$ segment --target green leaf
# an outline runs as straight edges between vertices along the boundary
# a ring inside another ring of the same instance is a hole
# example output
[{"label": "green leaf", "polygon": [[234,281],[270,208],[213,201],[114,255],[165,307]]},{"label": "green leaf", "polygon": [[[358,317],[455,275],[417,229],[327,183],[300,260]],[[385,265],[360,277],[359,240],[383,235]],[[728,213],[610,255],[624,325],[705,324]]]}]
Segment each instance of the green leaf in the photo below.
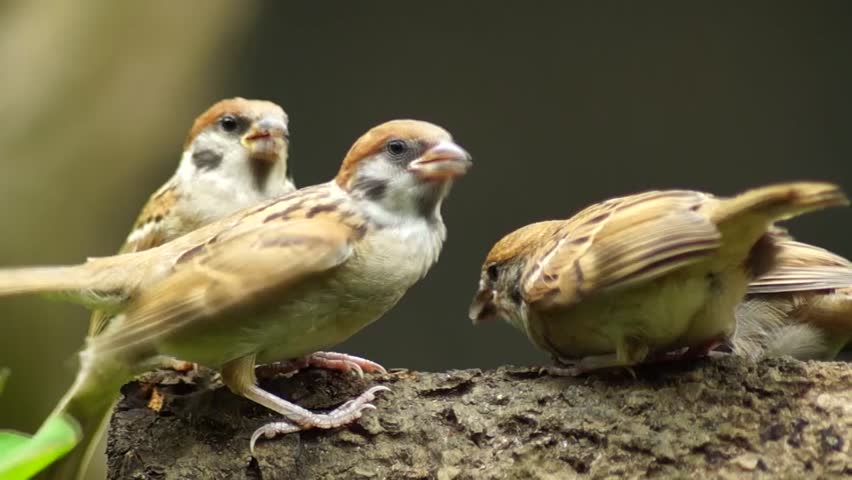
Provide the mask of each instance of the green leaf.
[{"label": "green leaf", "polygon": [[48,419],[33,437],[16,432],[8,431],[0,431],[0,477],[4,480],[25,480],[32,477],[69,452],[81,440],[81,432],[78,422],[65,413]]}]

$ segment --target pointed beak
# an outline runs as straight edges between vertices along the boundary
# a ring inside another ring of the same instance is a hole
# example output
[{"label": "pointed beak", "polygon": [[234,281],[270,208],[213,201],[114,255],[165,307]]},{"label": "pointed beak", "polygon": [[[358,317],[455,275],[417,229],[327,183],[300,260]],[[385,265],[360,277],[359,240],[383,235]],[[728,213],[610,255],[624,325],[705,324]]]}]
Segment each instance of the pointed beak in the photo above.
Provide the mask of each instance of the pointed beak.
[{"label": "pointed beak", "polygon": [[474,325],[484,322],[496,319],[497,315],[497,310],[494,302],[495,294],[494,290],[490,289],[480,289],[475,296],[469,309],[469,317]]},{"label": "pointed beak", "polygon": [[450,180],[465,174],[472,165],[471,156],[463,149],[454,143],[447,141],[442,141],[431,147],[419,158],[409,164],[408,169],[416,174],[422,179],[436,181]]},{"label": "pointed beak", "polygon": [[247,133],[241,138],[241,143],[250,153],[251,158],[270,162],[274,162],[280,158],[282,151],[286,149],[289,142],[289,132],[286,124],[280,118],[264,118],[253,124]]}]

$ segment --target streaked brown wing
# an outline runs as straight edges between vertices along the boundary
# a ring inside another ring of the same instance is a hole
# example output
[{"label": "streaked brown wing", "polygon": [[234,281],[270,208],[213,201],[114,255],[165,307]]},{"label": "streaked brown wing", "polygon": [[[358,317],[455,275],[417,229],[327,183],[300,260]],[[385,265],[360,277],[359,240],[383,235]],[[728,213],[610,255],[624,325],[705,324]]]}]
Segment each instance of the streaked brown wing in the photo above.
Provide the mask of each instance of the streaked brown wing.
[{"label": "streaked brown wing", "polygon": [[163,221],[170,213],[178,199],[178,193],[172,181],[168,182],[150,197],[134,224],[131,232],[118,253],[128,253],[141,251],[156,247],[170,240],[168,234],[163,230],[164,226]]},{"label": "streaked brown wing", "polygon": [[174,273],[145,291],[128,309],[121,328],[114,332],[110,331],[96,339],[99,343],[98,348],[106,350],[131,348],[148,344],[198,319],[222,315],[241,306],[260,302],[265,295],[276,294],[309,277],[336,267],[345,261],[351,253],[352,230],[346,226],[324,220],[311,219],[268,224],[262,228],[242,232],[236,236],[211,242],[175,266]]},{"label": "streaked brown wing", "polygon": [[705,194],[689,191],[655,191],[611,200],[588,208],[566,222],[564,228],[538,255],[539,260],[532,265],[525,276],[523,294],[527,302],[541,308],[570,306],[586,296],[632,285],[653,279],[679,268],[703,260],[720,246],[720,233],[706,217],[698,212],[703,203],[714,200]]},{"label": "streaked brown wing", "polygon": [[[134,224],[130,234],[118,252],[119,254],[138,252],[159,246],[169,240],[168,235],[164,230],[163,220],[170,212],[178,198],[174,184],[170,181],[155,192],[149,199],[143,208]],[[89,336],[99,335],[106,329],[114,315],[101,311],[92,311],[90,321]]]},{"label": "streaked brown wing", "polygon": [[811,245],[790,240],[778,242],[780,248],[777,258],[778,265],[774,268],[750,284],[748,294],[777,293],[816,290],[825,290],[852,287],[852,264],[846,259],[827,250]]}]

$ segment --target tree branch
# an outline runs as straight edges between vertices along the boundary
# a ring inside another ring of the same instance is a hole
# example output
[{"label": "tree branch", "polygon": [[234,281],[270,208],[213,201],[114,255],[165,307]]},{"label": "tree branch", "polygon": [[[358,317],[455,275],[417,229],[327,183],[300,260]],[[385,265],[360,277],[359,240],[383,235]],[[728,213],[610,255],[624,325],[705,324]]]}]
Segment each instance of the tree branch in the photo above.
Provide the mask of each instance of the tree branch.
[{"label": "tree branch", "polygon": [[[755,365],[734,357],[679,365],[649,366],[636,371],[638,379],[619,372],[576,378],[556,378],[540,375],[535,369],[508,367],[488,371],[472,370],[431,373],[400,371],[362,381],[353,376],[315,370],[265,383],[265,388],[311,409],[330,409],[375,383],[385,384],[394,390],[376,401],[378,410],[369,412],[353,426],[332,431],[310,431],[258,442],[255,458],[248,451],[249,438],[254,429],[277,418],[263,408],[239,398],[217,384],[168,372],[128,385],[110,425],[108,449],[109,478],[418,479],[543,479],[624,477],[692,478],[721,477],[806,478],[852,475],[852,367],[843,363],[802,363],[791,360],[769,360]],[[164,398],[159,413],[148,407],[153,386]]]}]

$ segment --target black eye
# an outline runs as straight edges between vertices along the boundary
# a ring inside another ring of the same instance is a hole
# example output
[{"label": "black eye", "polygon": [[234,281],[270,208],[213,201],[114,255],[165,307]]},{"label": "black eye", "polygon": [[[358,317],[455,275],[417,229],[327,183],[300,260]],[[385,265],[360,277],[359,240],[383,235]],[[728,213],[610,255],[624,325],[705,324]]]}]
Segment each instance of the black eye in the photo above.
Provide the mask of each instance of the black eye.
[{"label": "black eye", "polygon": [[406,152],[408,148],[406,144],[403,140],[392,140],[387,143],[386,149],[389,153],[394,156],[399,156]]},{"label": "black eye", "polygon": [[497,280],[499,273],[497,265],[493,264],[489,266],[488,266],[486,272],[488,277],[491,282],[495,282]]},{"label": "black eye", "polygon": [[219,122],[223,130],[227,132],[232,132],[236,130],[238,126],[238,122],[237,118],[231,115],[225,115],[220,118]]}]

